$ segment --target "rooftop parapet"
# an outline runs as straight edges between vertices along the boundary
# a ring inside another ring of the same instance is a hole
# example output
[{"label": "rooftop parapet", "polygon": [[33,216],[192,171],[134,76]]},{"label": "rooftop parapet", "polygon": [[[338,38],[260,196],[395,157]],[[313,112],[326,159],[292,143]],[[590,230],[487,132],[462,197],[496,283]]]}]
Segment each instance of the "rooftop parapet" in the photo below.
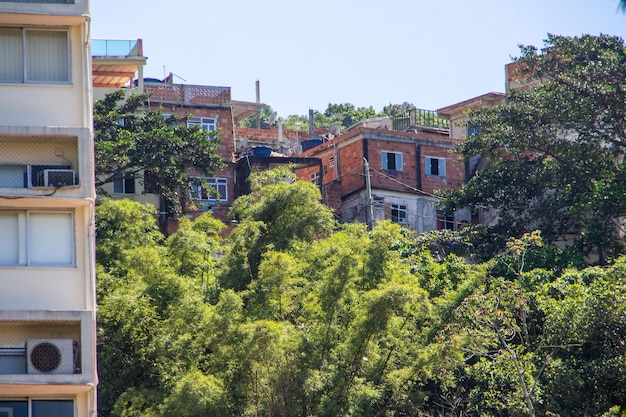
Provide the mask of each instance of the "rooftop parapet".
[{"label": "rooftop parapet", "polygon": [[230,104],[231,100],[230,87],[201,86],[199,85],[175,84],[152,82],[146,82],[143,90],[151,95],[149,101],[163,103],[201,106],[204,105],[217,105]]}]

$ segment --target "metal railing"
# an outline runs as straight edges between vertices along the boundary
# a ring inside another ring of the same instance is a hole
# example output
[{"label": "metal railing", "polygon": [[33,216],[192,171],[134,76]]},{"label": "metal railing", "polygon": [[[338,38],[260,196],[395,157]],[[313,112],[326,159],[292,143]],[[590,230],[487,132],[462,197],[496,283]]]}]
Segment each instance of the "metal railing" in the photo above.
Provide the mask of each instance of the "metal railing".
[{"label": "metal railing", "polygon": [[392,127],[394,131],[403,131],[412,126],[418,126],[442,129],[449,129],[449,121],[438,117],[437,112],[432,110],[416,109],[412,109],[401,115],[392,117]]}]

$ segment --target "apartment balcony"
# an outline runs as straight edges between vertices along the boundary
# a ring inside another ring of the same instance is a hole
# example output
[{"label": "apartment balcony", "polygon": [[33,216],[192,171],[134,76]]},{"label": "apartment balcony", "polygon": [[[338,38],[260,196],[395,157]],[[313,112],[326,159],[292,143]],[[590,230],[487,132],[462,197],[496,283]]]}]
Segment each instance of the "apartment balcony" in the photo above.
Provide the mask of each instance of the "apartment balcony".
[{"label": "apartment balcony", "polygon": [[92,64],[93,86],[96,88],[101,88],[118,89],[124,87],[133,87],[133,80],[143,78],[143,66],[146,64],[147,58],[143,56],[143,45],[141,39],[133,40],[102,40],[94,39],[92,42]]},{"label": "apartment balcony", "polygon": [[90,130],[86,128],[41,127],[0,126],[0,196],[7,197],[0,200],[0,206],[17,206],[20,201],[14,198],[38,197],[45,196],[47,200],[64,199],[69,205],[71,199],[92,197],[93,167],[88,163],[91,152],[91,139]]},{"label": "apartment balcony", "polygon": [[85,389],[84,385],[92,381],[95,374],[93,363],[94,352],[92,343],[95,332],[92,313],[88,311],[16,311],[10,312],[0,311],[0,385],[5,393],[13,391],[18,392],[21,385],[55,384],[46,389],[52,393],[75,393]]}]

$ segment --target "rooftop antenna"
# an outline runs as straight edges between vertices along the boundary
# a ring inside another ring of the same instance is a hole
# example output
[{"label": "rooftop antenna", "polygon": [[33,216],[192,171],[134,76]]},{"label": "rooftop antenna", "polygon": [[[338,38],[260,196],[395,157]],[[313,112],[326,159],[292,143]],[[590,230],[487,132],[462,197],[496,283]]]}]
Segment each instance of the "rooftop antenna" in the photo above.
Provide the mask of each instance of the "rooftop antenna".
[{"label": "rooftop antenna", "polygon": [[409,103],[405,101],[405,102],[402,103],[401,108],[401,112],[402,114],[406,113],[407,109],[408,109]]}]

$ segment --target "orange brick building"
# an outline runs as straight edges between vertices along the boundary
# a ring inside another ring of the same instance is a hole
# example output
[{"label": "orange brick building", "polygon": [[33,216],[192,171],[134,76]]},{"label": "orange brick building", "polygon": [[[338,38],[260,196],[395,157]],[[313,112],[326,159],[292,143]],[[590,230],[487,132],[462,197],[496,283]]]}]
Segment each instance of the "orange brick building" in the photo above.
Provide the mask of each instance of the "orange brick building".
[{"label": "orange brick building", "polygon": [[[354,221],[371,222],[388,219],[421,233],[426,231],[446,228],[455,229],[460,225],[469,221],[469,214],[462,212],[445,214],[438,211],[434,204],[440,199],[433,193],[438,189],[459,188],[467,178],[465,165],[458,155],[450,151],[459,140],[450,139],[448,129],[413,127],[403,132],[356,126],[341,135],[305,152],[300,156],[321,158],[323,167],[321,175],[315,167],[299,169],[296,173],[300,179],[320,184],[324,203],[331,207],[342,220],[348,222]],[[365,161],[368,163],[371,194],[370,200],[367,187]]]}]

